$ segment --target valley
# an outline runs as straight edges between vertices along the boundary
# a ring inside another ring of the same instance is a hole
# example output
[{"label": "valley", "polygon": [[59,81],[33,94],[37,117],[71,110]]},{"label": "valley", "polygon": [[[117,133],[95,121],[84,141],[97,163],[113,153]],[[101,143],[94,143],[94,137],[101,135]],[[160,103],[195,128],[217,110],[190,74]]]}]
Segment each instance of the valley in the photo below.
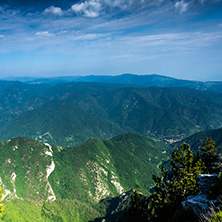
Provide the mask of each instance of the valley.
[{"label": "valley", "polygon": [[222,0],[30,0],[0,0],[0,222],[201,222],[217,222],[222,221],[222,46]]},{"label": "valley", "polygon": [[222,126],[222,106],[220,93],[210,92],[184,88],[166,88],[150,87],[144,88],[127,85],[103,83],[86,83],[80,82],[62,83],[55,85],[16,83],[11,87],[7,88],[1,92],[1,97],[0,101],[1,107],[0,115],[1,119],[0,132],[0,140],[4,141],[11,138],[19,136],[35,139],[41,142],[46,142],[53,145],[68,146],[72,146],[79,145],[85,142],[88,138],[93,137],[100,139],[109,139],[125,132],[133,132],[161,140],[180,140],[198,131],[219,128]]},{"label": "valley", "polygon": [[[2,198],[5,209],[1,221],[102,221],[105,217],[112,221],[124,216],[123,212],[130,207],[130,201],[135,189],[146,196],[152,195],[154,184],[152,175],[160,175],[161,166],[169,166],[171,152],[183,142],[189,143],[195,153],[206,138],[211,136],[221,147],[222,107],[222,98],[220,93],[206,88],[196,89],[200,82],[190,83],[192,87],[184,88],[184,83],[179,87],[168,87],[162,83],[171,84],[172,79],[164,78],[161,85],[145,87],[133,84],[129,81],[122,81],[122,78],[138,78],[140,77],[123,75],[115,78],[121,80],[116,82],[110,77],[94,83],[94,76],[84,83],[80,81],[55,83],[50,80],[50,84],[32,81],[33,83],[0,81],[2,87],[0,93],[0,154],[0,185],[2,189]],[[160,76],[151,76],[153,84],[160,83]]]}]

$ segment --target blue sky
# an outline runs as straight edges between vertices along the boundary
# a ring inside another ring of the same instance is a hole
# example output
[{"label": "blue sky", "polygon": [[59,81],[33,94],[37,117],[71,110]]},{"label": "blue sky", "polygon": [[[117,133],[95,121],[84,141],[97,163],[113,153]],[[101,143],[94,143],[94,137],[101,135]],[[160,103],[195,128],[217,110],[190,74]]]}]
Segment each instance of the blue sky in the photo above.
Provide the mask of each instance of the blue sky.
[{"label": "blue sky", "polygon": [[81,1],[59,0],[38,0],[33,1],[17,0],[0,0],[0,77],[15,76],[56,76],[79,75],[116,75],[124,73],[145,74],[160,74],[180,78],[206,81],[211,80],[222,80],[222,0],[85,0]]}]

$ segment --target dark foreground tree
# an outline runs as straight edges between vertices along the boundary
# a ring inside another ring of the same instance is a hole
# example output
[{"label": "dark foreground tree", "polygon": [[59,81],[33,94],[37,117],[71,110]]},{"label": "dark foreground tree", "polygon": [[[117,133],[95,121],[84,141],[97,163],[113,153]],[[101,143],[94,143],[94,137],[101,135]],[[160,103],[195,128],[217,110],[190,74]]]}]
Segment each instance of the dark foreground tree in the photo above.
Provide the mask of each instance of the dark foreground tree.
[{"label": "dark foreground tree", "polygon": [[213,138],[210,137],[206,139],[206,140],[199,149],[200,151],[200,157],[204,162],[206,166],[206,173],[213,173],[219,170],[219,165],[218,165],[220,161],[220,157],[218,151],[221,149],[215,145],[217,144],[211,139]]},{"label": "dark foreground tree", "polygon": [[175,152],[172,153],[172,158],[171,162],[172,172],[170,173],[164,168],[162,166],[161,178],[153,175],[153,179],[155,183],[154,188],[156,192],[151,196],[151,205],[152,213],[157,221],[171,221],[172,216],[172,212],[174,212],[181,208],[182,208],[181,202],[185,200],[188,196],[198,193],[198,188],[196,178],[198,174],[203,173],[205,169],[205,166],[202,160],[196,157],[190,149],[188,144],[184,143],[179,151],[178,147]]},{"label": "dark foreground tree", "polygon": [[[131,201],[132,203],[128,213],[127,214],[127,221],[158,221],[161,222],[163,221],[178,222],[190,221],[191,217],[193,222],[196,221],[195,217],[192,212],[183,210],[182,203],[188,196],[196,194],[198,192],[198,188],[196,179],[199,174],[203,173],[206,167],[203,161],[191,151],[188,144],[184,143],[181,147],[181,149],[177,148],[175,152],[172,153],[171,168],[170,172],[163,167],[161,169],[161,175],[160,177],[153,175],[153,179],[155,183],[154,187],[155,191],[152,195],[147,198],[142,197],[137,193],[132,197]],[[135,218],[139,219],[140,220],[135,220]]]},{"label": "dark foreground tree", "polygon": [[135,191],[133,195],[131,197],[131,205],[127,211],[125,212],[124,213],[127,222],[134,222],[136,221],[145,222],[147,221],[147,217],[146,212],[147,214],[146,208],[147,210],[146,201],[142,200],[142,194],[141,194],[136,191]]}]

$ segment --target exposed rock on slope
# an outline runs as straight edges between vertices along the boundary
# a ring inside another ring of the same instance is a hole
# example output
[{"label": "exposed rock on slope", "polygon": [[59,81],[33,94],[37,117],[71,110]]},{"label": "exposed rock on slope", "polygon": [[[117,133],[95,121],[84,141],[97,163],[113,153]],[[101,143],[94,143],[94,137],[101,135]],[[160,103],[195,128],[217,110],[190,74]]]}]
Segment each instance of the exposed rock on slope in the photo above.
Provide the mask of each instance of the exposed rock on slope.
[{"label": "exposed rock on slope", "polygon": [[53,147],[48,143],[43,144],[33,140],[24,138],[16,138],[0,143],[0,184],[3,189],[3,194],[6,199],[18,198],[36,200],[46,200],[53,201],[59,199],[64,199],[99,202],[102,199],[111,196],[117,196],[125,191],[134,187],[146,193],[152,185],[152,174],[159,172],[157,167],[167,156],[168,147],[161,143],[146,138],[136,134],[125,134],[109,140],[102,141],[95,139],[90,139],[84,144],[78,147],[69,148]]},{"label": "exposed rock on slope", "polygon": [[205,220],[203,221],[210,221],[210,217],[212,213],[212,211],[214,211],[220,203],[220,201],[216,199],[217,200],[210,200],[207,198],[207,194],[209,190],[210,186],[218,181],[217,174],[202,174],[198,176],[198,184],[200,192],[196,195],[190,196],[183,202],[182,203],[184,208],[187,209],[191,209],[198,218],[203,219]]}]

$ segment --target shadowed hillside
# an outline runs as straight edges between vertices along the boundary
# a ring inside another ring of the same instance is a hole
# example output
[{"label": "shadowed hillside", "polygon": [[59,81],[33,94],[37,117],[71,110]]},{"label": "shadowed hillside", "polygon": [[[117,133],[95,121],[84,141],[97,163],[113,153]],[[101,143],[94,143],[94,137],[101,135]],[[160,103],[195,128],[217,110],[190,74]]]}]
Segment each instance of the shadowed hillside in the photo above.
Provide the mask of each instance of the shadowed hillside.
[{"label": "shadowed hillside", "polygon": [[[219,93],[197,91],[192,89],[180,88],[160,88],[156,87],[144,88],[140,88],[124,87],[119,85],[92,83],[63,83],[55,86],[40,86],[39,96],[28,93],[29,97],[23,95],[25,101],[17,99],[21,97],[16,96],[13,105],[9,102],[9,108],[2,109],[2,115],[11,115],[11,119],[6,116],[8,121],[4,122],[0,130],[0,140],[6,140],[13,137],[22,136],[49,143],[53,145],[70,146],[78,145],[86,141],[88,138],[93,137],[100,139],[107,139],[124,132],[137,132],[143,135],[153,137],[160,139],[180,139],[190,135],[201,130],[211,129],[221,127],[222,117],[222,99]],[[32,85],[23,84],[26,87],[32,87]]]}]

